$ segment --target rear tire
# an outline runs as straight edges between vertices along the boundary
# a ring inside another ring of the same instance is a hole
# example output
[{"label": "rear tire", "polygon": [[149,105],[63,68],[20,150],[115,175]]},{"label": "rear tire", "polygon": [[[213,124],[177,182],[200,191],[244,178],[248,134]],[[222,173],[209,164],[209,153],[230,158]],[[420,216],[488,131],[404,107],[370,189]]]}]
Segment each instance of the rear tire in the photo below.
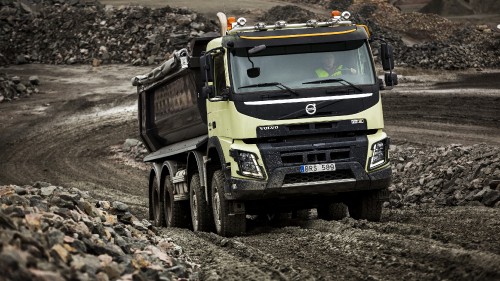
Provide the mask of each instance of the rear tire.
[{"label": "rear tire", "polygon": [[151,204],[152,211],[153,221],[154,226],[160,227],[165,225],[164,214],[163,192],[161,190],[157,180],[157,176],[155,175],[153,179],[152,185]]},{"label": "rear tire", "polygon": [[318,217],[319,219],[328,220],[326,221],[336,220],[340,220],[348,216],[348,210],[347,206],[342,203],[339,203],[335,202],[333,203],[328,203],[319,205],[317,209]]},{"label": "rear tire", "polygon": [[382,206],[384,198],[385,190],[375,190],[361,193],[356,196],[351,198],[348,202],[349,213],[352,218],[357,219],[365,219],[369,221],[377,222],[381,220]]},{"label": "rear tire", "polygon": [[195,173],[192,177],[190,183],[190,196],[191,214],[193,230],[196,231],[202,231],[207,232],[212,231],[214,224],[211,207],[209,205],[204,194],[204,190],[200,183],[200,179],[199,174]]},{"label": "rear tire", "polygon": [[214,221],[217,234],[226,237],[234,236],[243,234],[246,229],[246,219],[245,214],[231,214],[229,205],[230,203],[225,199],[224,192],[225,177],[221,169],[214,172],[211,185],[212,191],[212,205]]},{"label": "rear tire", "polygon": [[174,201],[174,190],[170,175],[165,178],[164,185],[165,187],[163,192],[164,196],[164,215],[167,227],[179,227],[183,228],[185,227],[189,227],[190,223],[189,201],[186,200],[182,201]]}]

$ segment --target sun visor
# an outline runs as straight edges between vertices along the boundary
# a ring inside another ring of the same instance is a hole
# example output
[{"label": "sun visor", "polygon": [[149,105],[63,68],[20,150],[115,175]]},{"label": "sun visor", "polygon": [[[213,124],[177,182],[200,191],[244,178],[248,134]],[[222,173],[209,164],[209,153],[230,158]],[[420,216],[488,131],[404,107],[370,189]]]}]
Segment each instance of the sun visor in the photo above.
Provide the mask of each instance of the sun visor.
[{"label": "sun visor", "polygon": [[241,32],[236,34],[223,37],[222,41],[223,47],[236,48],[245,48],[263,44],[267,46],[294,45],[323,43],[344,41],[368,39],[368,36],[364,28],[354,25],[349,26],[310,28],[262,31],[248,32]]}]

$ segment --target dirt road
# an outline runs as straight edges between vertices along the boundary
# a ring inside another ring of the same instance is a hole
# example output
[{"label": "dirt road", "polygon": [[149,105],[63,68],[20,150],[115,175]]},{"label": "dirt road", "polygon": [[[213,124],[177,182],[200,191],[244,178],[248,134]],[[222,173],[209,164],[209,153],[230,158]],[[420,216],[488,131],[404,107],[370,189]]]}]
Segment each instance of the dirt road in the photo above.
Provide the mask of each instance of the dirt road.
[{"label": "dirt road", "polygon": [[[214,234],[198,233],[182,229],[164,229],[165,234],[182,246],[186,255],[202,266],[198,277],[208,280],[267,280],[330,280],[334,279],[369,280],[432,280],[441,279],[500,280],[500,210],[480,207],[455,207],[453,208],[384,210],[382,223],[370,223],[348,219],[340,222],[328,222],[312,218],[308,220],[282,220],[275,226],[266,221],[252,221],[248,236],[230,239],[225,239]],[[75,187],[91,191],[96,197],[122,201],[133,207],[133,211],[141,217],[146,217],[146,199],[147,169],[128,165],[116,158],[112,148],[131,136],[137,138],[135,92],[129,81],[132,76],[150,70],[146,68],[122,66],[103,66],[98,68],[76,66],[25,65],[0,70],[24,78],[34,74],[40,77],[42,94],[8,103],[0,103],[0,184],[25,184],[40,180],[67,187]],[[397,143],[419,143],[436,144],[485,142],[492,145],[500,145],[500,71],[464,72],[447,74],[433,73],[422,74],[411,70],[403,70],[402,85],[397,89],[383,94],[387,131]]]},{"label": "dirt road", "polygon": [[391,91],[386,91],[382,94],[387,130],[395,140],[440,146],[444,144],[459,143],[466,145],[477,143],[485,143],[498,146],[500,142],[500,70],[452,72],[434,71],[430,70],[420,71],[408,70],[400,70],[401,76],[401,84]]},{"label": "dirt road", "polygon": [[[371,223],[349,219],[338,222],[329,222],[321,220],[295,221],[281,221],[281,227],[262,226],[253,231],[252,235],[231,239],[225,239],[213,234],[193,232],[179,229],[165,230],[165,234],[177,241],[194,260],[202,264],[201,279],[240,280],[415,280],[494,280],[500,278],[500,247],[498,239],[489,235],[499,230],[500,225],[498,220],[499,210],[482,208],[449,208],[445,209],[410,210],[385,210],[382,223]],[[482,223],[471,229],[471,225],[479,219]]]},{"label": "dirt road", "polygon": [[136,114],[136,95],[129,80],[136,72],[147,71],[146,68],[119,66],[93,68],[89,66],[80,66],[74,67],[58,66],[30,65],[22,67],[12,67],[5,71],[26,78],[27,73],[39,76],[42,84],[39,89],[44,93],[10,103],[0,103],[1,118],[0,153],[0,184],[14,183],[22,184],[40,180],[69,187],[74,187],[95,192],[96,196],[118,198],[145,213],[145,187],[147,183],[147,171],[119,164],[118,160],[112,159],[111,145],[121,145],[127,137],[137,137]]}]

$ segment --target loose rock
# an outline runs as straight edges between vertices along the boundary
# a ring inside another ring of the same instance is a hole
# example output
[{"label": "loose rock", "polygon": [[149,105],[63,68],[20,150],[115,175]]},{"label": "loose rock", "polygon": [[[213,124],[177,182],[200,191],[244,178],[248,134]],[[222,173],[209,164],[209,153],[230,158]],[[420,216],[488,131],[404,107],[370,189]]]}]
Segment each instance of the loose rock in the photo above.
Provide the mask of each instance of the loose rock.
[{"label": "loose rock", "polygon": [[[162,248],[167,238],[158,236],[155,229],[147,222],[142,222],[129,212],[126,204],[116,201],[111,206],[103,201],[97,202],[77,189],[61,189],[47,183],[37,182],[36,186],[0,186],[0,232],[2,236],[0,243],[0,271],[4,280],[45,280],[49,281],[66,280],[135,280],[147,271],[149,276],[171,279],[188,278],[195,272],[196,265],[180,257],[180,251],[175,251],[174,247]],[[107,211],[114,211],[125,214],[129,219],[121,220]],[[173,266],[182,270],[172,271]],[[34,206],[45,206],[43,209]]]},{"label": "loose rock", "polygon": [[[494,206],[500,199],[500,192],[495,184],[500,178],[500,149],[482,144],[472,145],[473,146],[451,145],[443,147],[423,147],[393,146],[390,152],[393,168],[393,181],[389,189],[391,194],[388,206],[393,207],[424,205],[445,205],[449,206],[464,205],[475,205]],[[401,168],[401,161],[407,161],[403,168]]]}]

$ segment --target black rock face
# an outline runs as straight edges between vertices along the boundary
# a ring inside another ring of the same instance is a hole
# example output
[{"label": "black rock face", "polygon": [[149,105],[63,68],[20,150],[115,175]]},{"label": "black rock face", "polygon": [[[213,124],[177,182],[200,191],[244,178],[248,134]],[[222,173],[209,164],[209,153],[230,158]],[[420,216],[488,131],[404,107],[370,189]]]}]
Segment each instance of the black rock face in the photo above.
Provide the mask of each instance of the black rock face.
[{"label": "black rock face", "polygon": [[93,63],[97,60],[101,63],[132,63],[141,65],[150,64],[157,64],[167,59],[173,50],[186,47],[190,39],[216,29],[214,25],[202,16],[184,9],[176,9],[168,7],[157,9],[138,7],[127,7],[117,8],[107,7],[85,0],[74,0],[72,1],[44,1],[40,4],[29,6],[25,10],[15,2],[0,3],[0,41],[9,43],[0,45],[0,65],[36,62],[58,64]]}]

